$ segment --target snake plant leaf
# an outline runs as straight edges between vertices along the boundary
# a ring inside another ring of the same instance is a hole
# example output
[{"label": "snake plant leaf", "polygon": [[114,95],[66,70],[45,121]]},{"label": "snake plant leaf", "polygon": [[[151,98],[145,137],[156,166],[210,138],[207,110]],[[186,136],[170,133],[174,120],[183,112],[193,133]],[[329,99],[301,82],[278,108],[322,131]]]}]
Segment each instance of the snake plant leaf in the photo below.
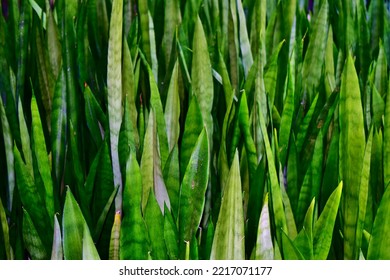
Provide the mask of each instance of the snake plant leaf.
[{"label": "snake plant leaf", "polygon": [[209,176],[210,161],[209,154],[209,148],[207,135],[205,129],[203,129],[199,136],[187,165],[181,185],[181,190],[179,202],[179,215],[178,219],[179,241],[179,252],[180,258],[184,258],[185,254],[186,242],[190,242],[197,231],[200,223],[205,203],[205,197]]},{"label": "snake plant leaf", "polygon": [[[84,245],[84,236],[89,235],[90,237],[90,232],[85,220],[80,209],[79,205],[75,199],[69,188],[67,188],[62,220],[63,251],[65,260],[81,260],[83,257],[83,246],[94,246],[94,244],[92,243]],[[89,248],[88,250],[96,250],[96,248],[94,249]]]},{"label": "snake plant leaf", "polygon": [[147,129],[144,142],[144,148],[142,156],[141,165],[141,172],[143,179],[142,183],[143,185],[142,208],[144,212],[147,202],[149,198],[149,193],[153,191],[154,192],[154,196],[157,200],[160,207],[162,214],[164,210],[164,205],[165,203],[170,210],[170,202],[167,190],[165,184],[162,172],[162,163],[160,159],[160,142],[158,141],[157,128],[158,124],[156,120],[156,116],[154,110],[152,109],[149,114],[148,126]]},{"label": "snake plant leaf", "polygon": [[96,146],[100,147],[105,135],[106,129],[108,129],[108,125],[107,118],[104,113],[90,87],[87,84],[84,88],[85,112],[85,116],[87,124],[88,129],[90,132],[91,137]]},{"label": "snake plant leaf", "polygon": [[47,58],[48,54],[44,46],[43,37],[43,33],[36,25],[34,35],[35,37],[36,63],[39,66],[37,70],[38,74],[39,90],[37,95],[43,104],[46,118],[43,124],[50,129],[50,124],[52,109],[52,100],[53,98],[56,79],[51,71],[51,67]]},{"label": "snake plant leaf", "polygon": [[[114,221],[112,225],[110,240],[109,247],[109,260],[119,260],[120,254],[120,238],[121,218],[121,212],[116,212],[114,217]],[[92,252],[89,254],[93,256],[87,256],[90,257],[95,258],[97,254],[97,253]],[[84,257],[84,246],[85,248],[84,241],[85,243],[84,238],[83,241],[83,259]],[[92,251],[89,248],[87,252]]]},{"label": "snake plant leaf", "polygon": [[209,147],[210,153],[213,149],[212,141],[213,139],[213,120],[211,114],[214,98],[214,89],[212,77],[212,71],[210,59],[205,33],[200,18],[198,17],[195,24],[195,30],[193,40],[193,53],[191,74],[192,80],[192,93],[196,96],[199,103],[199,107],[201,112],[204,125],[206,128],[207,136],[209,140]]},{"label": "snake plant leaf", "polygon": [[299,250],[294,244],[294,243],[282,229],[281,231],[281,235],[283,247],[283,259],[286,260],[303,260],[305,259],[301,252]]},{"label": "snake plant leaf", "polygon": [[54,192],[55,197],[59,195],[60,189],[60,185],[63,176],[65,163],[66,146],[67,138],[67,100],[66,77],[65,71],[64,67],[61,67],[60,72],[57,79],[55,87],[52,107],[51,132],[52,163]]},{"label": "snake plant leaf", "polygon": [[293,121],[294,113],[294,106],[295,108],[294,102],[295,98],[294,97],[294,83],[291,71],[293,71],[289,65],[288,70],[287,84],[286,91],[286,97],[284,105],[282,114],[281,121],[279,136],[279,146],[280,160],[283,167],[286,163],[288,151],[287,149],[289,145],[290,139],[290,133]]},{"label": "snake plant leaf", "polygon": [[310,107],[298,129],[296,141],[297,150],[300,154],[303,148],[304,144],[304,143],[308,133],[310,124],[312,121],[314,117],[315,112],[319,95],[317,94],[312,101]]},{"label": "snake plant leaf", "polygon": [[151,66],[154,79],[157,81],[158,79],[158,63],[156,50],[155,33],[154,28],[153,19],[148,8],[148,1],[141,1],[138,8],[140,16],[141,31],[142,45],[143,52],[145,53],[147,61]]},{"label": "snake plant leaf", "polygon": [[[13,200],[15,188],[15,181],[16,183],[15,175],[17,175],[14,168],[15,164],[15,160],[13,150],[13,139],[10,126],[8,120],[2,99],[0,96],[0,117],[2,128],[4,142],[4,146],[6,153],[6,160],[7,168],[8,174],[7,172],[8,188],[9,190],[7,200],[7,206],[8,210],[12,211]],[[32,166],[29,166],[31,170]]]},{"label": "snake plant leaf", "polygon": [[150,103],[151,107],[154,111],[156,122],[156,130],[158,135],[161,163],[162,168],[164,167],[167,159],[169,155],[168,143],[166,125],[164,115],[161,98],[156,80],[153,76],[152,70],[151,70],[150,66],[146,60],[145,56],[140,52],[141,59],[142,59],[147,70],[149,76],[150,96]]},{"label": "snake plant leaf", "polygon": [[310,33],[310,39],[307,50],[305,56],[302,68],[302,76],[304,83],[304,89],[308,92],[310,101],[314,98],[315,91],[319,84],[320,79],[322,72],[322,66],[324,62],[326,48],[328,35],[329,23],[329,4],[327,0],[323,1],[319,12],[317,16],[316,16],[312,25],[312,29]]},{"label": "snake plant leaf", "polygon": [[276,232],[278,242],[282,245],[282,240],[281,231],[287,231],[286,217],[284,211],[281,191],[276,170],[275,162],[274,157],[268,136],[267,130],[266,128],[265,121],[262,114],[260,112],[260,121],[261,131],[263,135],[268,165],[270,185],[270,193],[273,209],[275,225],[278,230]]},{"label": "snake plant leaf", "polygon": [[[99,236],[101,238],[102,233],[104,229],[105,223],[108,223],[112,221],[109,217],[111,207],[112,209],[113,202],[117,193],[118,189],[119,188],[115,188],[106,202],[98,219],[93,234],[93,238],[94,240],[98,240]],[[114,218],[114,223],[115,221],[115,216]]]},{"label": "snake plant leaf", "polygon": [[40,236],[39,235],[30,216],[27,211],[23,208],[23,239],[26,245],[26,248],[30,254],[32,259],[35,260],[41,260],[48,259],[48,252],[47,252],[43,243]]},{"label": "snake plant leaf", "polygon": [[126,168],[126,173],[123,197],[123,217],[121,225],[120,240],[120,259],[124,260],[129,259],[148,259],[148,234],[144,219],[143,218],[141,210],[142,200],[142,181],[140,169],[134,152],[131,152],[127,161]]},{"label": "snake plant leaf", "polygon": [[369,188],[370,180],[369,181],[370,175],[370,171],[372,155],[373,133],[374,129],[371,129],[369,135],[365,148],[363,165],[361,175],[360,187],[359,192],[359,222],[356,229],[356,243],[358,248],[362,249],[362,244],[363,232],[365,225],[365,220],[367,211],[368,197]]},{"label": "snake plant leaf", "polygon": [[168,69],[168,63],[171,58],[172,48],[177,28],[181,21],[180,2],[175,0],[169,0],[165,2],[164,9],[164,31],[162,41],[162,47],[164,55],[164,59]]},{"label": "snake plant leaf", "polygon": [[225,190],[222,198],[221,207],[216,225],[215,233],[211,252],[210,259],[223,259],[227,260],[232,259],[245,259],[244,231],[244,227],[242,199],[241,176],[240,175],[238,151],[236,151],[234,158],[228,177]]},{"label": "snake plant leaf", "polygon": [[390,188],[387,186],[383,195],[376,214],[369,244],[368,248],[367,259],[374,260],[390,260],[389,239],[385,236],[388,236],[390,229],[388,218],[390,213],[390,209],[389,205],[390,199]]},{"label": "snake plant leaf", "polygon": [[336,188],[329,198],[319,218],[314,225],[313,237],[314,253],[314,259],[321,260],[326,260],[328,256],[331,245],[332,237],[333,230],[340,203],[343,184],[344,183],[340,182],[339,186]]},{"label": "snake plant leaf", "polygon": [[61,51],[62,53],[61,47],[58,27],[55,20],[55,14],[54,10],[50,6],[49,0],[45,0],[46,5],[47,25],[47,43],[48,53],[50,58],[49,60],[51,68],[51,72],[52,72],[54,77],[58,77],[61,70]]},{"label": "snake plant leaf", "polygon": [[171,212],[176,219],[178,216],[179,207],[180,187],[180,173],[179,152],[179,148],[177,143],[172,150],[170,155],[166,163],[165,167],[163,171],[163,175],[171,206]]},{"label": "snake plant leaf", "polygon": [[384,100],[382,98],[375,85],[374,85],[372,89],[372,112],[373,116],[372,118],[373,122],[375,125],[375,127],[380,127],[382,122],[382,118],[384,114],[385,106]]},{"label": "snake plant leaf", "polygon": [[[122,78],[122,97],[124,108],[124,121],[122,121],[122,126],[126,132],[128,144],[131,148],[135,148],[138,152],[139,146],[139,136],[136,124],[137,122],[137,113],[136,102],[137,96],[136,87],[136,77],[134,69],[134,65],[133,61],[127,41],[123,39],[123,54],[122,69],[123,73]],[[127,156],[124,161],[124,167],[126,162]],[[121,138],[118,139],[121,141]]]},{"label": "snake plant leaf", "polygon": [[274,260],[274,253],[272,237],[271,232],[271,223],[269,211],[269,206],[268,193],[264,200],[263,206],[261,211],[260,220],[258,225],[258,229],[257,238],[255,249],[255,260]]},{"label": "snake plant leaf", "polygon": [[90,209],[93,221],[96,226],[100,216],[102,212],[106,205],[106,203],[114,190],[118,188],[118,185],[115,189],[114,184],[113,174],[110,156],[110,150],[109,146],[108,141],[102,143],[101,149],[99,153],[100,157],[97,166],[97,170],[95,178],[91,200],[92,205]]},{"label": "snake plant leaf", "polygon": [[184,175],[187,167],[193,150],[198,139],[199,135],[203,129],[203,120],[198,101],[196,95],[191,99],[186,117],[183,136],[181,145],[180,162],[180,173],[181,179]]},{"label": "snake plant leaf", "polygon": [[[250,69],[253,63],[253,58],[248,33],[246,20],[243,5],[241,1],[237,1],[238,24],[239,28],[239,41],[240,51],[242,58],[242,62],[243,64],[245,77],[247,77]],[[264,23],[264,27],[265,29],[265,25]]]},{"label": "snake plant leaf", "polygon": [[168,259],[167,250],[164,237],[164,217],[160,206],[157,201],[153,191],[149,192],[149,199],[148,199],[144,214],[145,221],[149,234],[151,246],[151,255],[154,260],[164,260]]},{"label": "snake plant leaf", "polygon": [[375,86],[377,89],[380,95],[383,96],[385,95],[387,90],[388,74],[388,65],[385,51],[384,46],[382,41],[380,41],[379,48],[379,52],[376,65],[375,68]]},{"label": "snake plant leaf", "polygon": [[85,260],[100,260],[100,259],[99,255],[92,238],[87,227],[86,222],[84,225],[83,237],[82,244],[83,242],[82,255],[82,259]]},{"label": "snake plant leaf", "polygon": [[384,0],[375,0],[377,1],[373,1],[369,8],[368,12],[371,35],[371,50],[373,51],[377,49],[379,45],[380,38],[383,38],[384,27],[385,9]]},{"label": "snake plant leaf", "polygon": [[340,93],[339,113],[340,131],[340,142],[339,147],[340,161],[340,177],[343,182],[344,196],[342,204],[344,224],[344,228],[343,232],[344,238],[344,257],[347,259],[356,259],[358,255],[356,244],[355,228],[358,221],[358,212],[360,176],[363,162],[365,141],[364,127],[362,106],[358,79],[351,54],[349,54],[344,68]]},{"label": "snake plant leaf", "polygon": [[108,111],[110,134],[111,155],[112,159],[112,166],[114,177],[114,185],[119,187],[119,188],[115,204],[116,211],[121,211],[122,203],[122,176],[120,168],[118,149],[119,132],[122,120],[122,59],[122,38],[123,16],[123,0],[113,0],[112,13],[117,16],[111,17],[110,28],[110,34],[108,50],[107,75],[108,107]]},{"label": "snake plant leaf", "polygon": [[285,41],[281,41],[276,47],[264,68],[264,83],[265,89],[268,94],[269,102],[270,106],[273,106],[274,104],[275,97],[277,84],[277,80],[279,68],[278,67],[278,59],[282,48],[285,43]]},{"label": "snake plant leaf", "polygon": [[178,141],[180,133],[180,108],[179,85],[179,66],[178,61],[176,61],[173,69],[171,79],[169,85],[166,104],[165,107],[164,115],[166,126],[167,134],[169,150],[170,153]]},{"label": "snake plant leaf", "polygon": [[[31,101],[32,127],[32,144],[33,148],[37,161],[39,173],[42,179],[44,186],[44,195],[45,193],[44,201],[47,212],[50,217],[54,217],[55,212],[54,207],[53,182],[51,176],[51,167],[49,161],[41,120],[36,101],[37,100],[33,97]],[[50,219],[52,228],[53,226],[53,221],[54,220]]]},{"label": "snake plant leaf", "polygon": [[177,260],[179,258],[178,237],[178,231],[173,217],[169,210],[165,205],[164,216],[164,238],[167,250],[167,252],[169,259],[173,260]]},{"label": "snake plant leaf", "polygon": [[5,256],[7,260],[11,260],[12,258],[12,254],[10,242],[9,227],[7,219],[5,210],[3,206],[2,200],[0,198],[0,219],[1,227],[2,233],[1,231],[2,239],[3,241],[4,239],[4,244]]},{"label": "snake plant leaf", "polygon": [[61,229],[58,219],[58,215],[55,215],[54,218],[54,227],[53,240],[53,244],[51,254],[51,260],[63,260],[63,253]]},{"label": "snake plant leaf", "polygon": [[52,231],[50,228],[51,222],[49,221],[50,217],[49,217],[45,206],[45,202],[44,197],[42,197],[35,184],[33,174],[31,174],[28,168],[24,163],[18,148],[14,145],[15,167],[16,181],[22,204],[24,208],[29,214],[35,228],[39,235],[41,241],[44,245],[47,252],[52,245]]},{"label": "snake plant leaf", "polygon": [[383,127],[384,125],[383,152],[383,161],[384,183],[385,187],[389,184],[390,180],[390,79],[389,77],[388,87],[388,91],[386,97],[385,109],[384,118],[384,122]]}]

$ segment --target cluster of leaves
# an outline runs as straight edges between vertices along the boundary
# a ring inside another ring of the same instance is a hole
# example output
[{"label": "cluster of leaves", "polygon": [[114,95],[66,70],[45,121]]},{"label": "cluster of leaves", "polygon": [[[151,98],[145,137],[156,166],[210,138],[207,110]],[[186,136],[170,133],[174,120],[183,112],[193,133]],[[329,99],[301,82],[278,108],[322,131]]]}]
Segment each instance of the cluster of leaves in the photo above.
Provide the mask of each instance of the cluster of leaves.
[{"label": "cluster of leaves", "polygon": [[388,186],[390,179],[390,17],[389,0],[335,0],[308,1],[302,0],[55,0],[1,0],[0,8],[0,259],[390,259],[390,191]]}]

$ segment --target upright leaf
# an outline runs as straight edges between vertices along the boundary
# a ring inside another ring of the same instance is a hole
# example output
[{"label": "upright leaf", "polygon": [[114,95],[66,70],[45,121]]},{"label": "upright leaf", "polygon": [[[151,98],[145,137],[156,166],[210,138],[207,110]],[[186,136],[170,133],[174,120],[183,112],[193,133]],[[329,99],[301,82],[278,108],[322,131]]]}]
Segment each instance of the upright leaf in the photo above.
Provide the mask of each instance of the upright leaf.
[{"label": "upright leaf", "polygon": [[268,195],[266,195],[261,213],[260,218],[258,229],[257,238],[255,249],[255,260],[270,260],[274,259],[274,254],[272,237],[271,232],[271,222],[270,218],[269,209]]},{"label": "upright leaf", "polygon": [[154,192],[154,198],[157,199],[158,204],[162,213],[164,212],[164,205],[165,203],[170,210],[170,203],[168,194],[163,177],[160,156],[160,143],[157,137],[157,128],[158,130],[155,114],[152,109],[149,114],[148,126],[147,129],[144,142],[144,147],[141,162],[141,173],[143,177],[142,183],[143,187],[142,206],[143,211],[145,210],[147,203],[149,199],[150,192]]},{"label": "upright leaf", "polygon": [[314,259],[321,260],[326,260],[328,255],[331,244],[333,231],[335,222],[339,207],[341,196],[343,184],[341,181],[339,185],[336,189],[331,195],[328,200],[318,220],[315,222],[313,235]]},{"label": "upright leaf", "polygon": [[110,25],[110,34],[108,50],[107,75],[108,106],[108,110],[110,133],[111,154],[112,160],[112,165],[114,177],[114,185],[119,187],[118,193],[115,202],[116,211],[121,211],[122,205],[122,178],[119,161],[118,146],[119,133],[122,120],[122,44],[123,0],[114,0],[112,7],[112,15]]},{"label": "upright leaf", "polygon": [[178,219],[179,231],[179,246],[180,258],[184,258],[187,243],[193,240],[193,238],[197,231],[200,223],[205,203],[205,196],[209,175],[209,168],[210,164],[209,153],[209,146],[206,131],[203,129],[199,136],[187,165],[181,185],[181,191],[179,203],[179,215]]},{"label": "upright leaf", "polygon": [[379,206],[377,212],[372,230],[371,237],[368,248],[367,259],[374,260],[390,260],[390,241],[387,237],[390,233],[390,224],[388,218],[390,214],[390,188],[387,187],[383,195]]},{"label": "upright leaf", "polygon": [[355,231],[358,220],[358,213],[359,193],[360,177],[364,153],[365,140],[363,115],[360,91],[358,79],[351,54],[349,54],[344,67],[341,83],[339,110],[340,134],[339,155],[340,153],[340,176],[343,181],[344,189],[344,194],[342,204],[342,214],[344,222],[343,234],[344,236],[344,259],[356,259],[358,256],[358,248],[356,248],[356,233]]},{"label": "upright leaf", "polygon": [[327,38],[329,22],[329,5],[327,0],[322,1],[322,5],[319,12],[314,20],[312,24],[312,29],[310,33],[310,38],[307,51],[304,60],[302,68],[302,76],[305,90],[309,93],[309,100],[312,100],[313,96],[318,85],[320,81],[322,70],[322,66],[324,62],[325,51],[327,43]]},{"label": "upright leaf", "polygon": [[193,41],[193,53],[191,77],[192,79],[192,89],[193,93],[197,98],[203,121],[209,141],[209,154],[213,149],[213,136],[213,122],[211,114],[214,98],[214,93],[212,75],[212,71],[206,36],[199,16],[195,25],[195,31]]},{"label": "upright leaf", "polygon": [[148,235],[141,209],[142,197],[142,182],[140,170],[134,153],[130,153],[126,166],[126,177],[123,195],[123,219],[121,224],[120,243],[120,259],[125,260],[130,259],[148,259],[148,242],[147,244]]},{"label": "upright leaf", "polygon": [[238,151],[236,151],[234,158],[228,177],[224,193],[222,198],[221,207],[218,218],[212,247],[210,259],[228,260],[233,259],[245,259],[244,232],[244,227],[242,198],[241,179],[239,165]]}]

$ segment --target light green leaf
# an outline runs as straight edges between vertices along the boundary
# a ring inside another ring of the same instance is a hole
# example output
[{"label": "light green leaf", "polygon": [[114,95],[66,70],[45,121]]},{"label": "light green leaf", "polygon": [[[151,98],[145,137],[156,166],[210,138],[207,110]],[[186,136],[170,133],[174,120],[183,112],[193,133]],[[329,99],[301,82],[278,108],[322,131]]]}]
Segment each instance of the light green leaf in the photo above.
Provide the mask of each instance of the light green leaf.
[{"label": "light green leaf", "polygon": [[245,244],[244,225],[242,199],[241,179],[239,165],[238,151],[236,151],[226,184],[225,190],[222,198],[221,207],[216,225],[215,233],[211,253],[210,259],[228,260],[235,259],[239,260],[245,259]]}]

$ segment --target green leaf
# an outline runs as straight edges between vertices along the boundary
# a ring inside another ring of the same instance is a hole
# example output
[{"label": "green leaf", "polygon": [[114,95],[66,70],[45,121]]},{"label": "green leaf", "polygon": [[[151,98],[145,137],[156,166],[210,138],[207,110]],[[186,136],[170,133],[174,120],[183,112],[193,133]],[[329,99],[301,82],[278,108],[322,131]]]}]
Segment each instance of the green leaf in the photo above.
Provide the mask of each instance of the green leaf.
[{"label": "green leaf", "polygon": [[287,230],[286,218],[283,206],[282,196],[276,170],[274,156],[270,144],[264,119],[262,113],[259,113],[260,121],[261,131],[263,135],[265,147],[268,166],[270,185],[270,193],[272,204],[273,211],[274,215],[274,220],[277,230],[276,232],[277,240],[281,246],[282,238],[280,230],[285,231]]},{"label": "green leaf", "polygon": [[129,259],[148,259],[148,235],[146,226],[142,216],[141,208],[142,202],[142,182],[140,169],[133,151],[127,160],[126,169],[126,178],[123,195],[123,217],[121,225],[120,242],[120,259],[124,260]]},{"label": "green leaf", "polygon": [[195,26],[195,31],[193,39],[193,53],[191,74],[192,84],[192,92],[197,98],[202,116],[203,122],[206,129],[208,140],[209,138],[209,154],[213,149],[213,136],[213,122],[211,114],[214,99],[214,95],[211,64],[206,37],[200,18],[198,16]]},{"label": "green leaf", "polygon": [[160,156],[160,143],[157,138],[158,123],[156,122],[156,118],[154,110],[152,109],[149,114],[149,117],[147,129],[144,141],[144,148],[141,161],[141,173],[143,178],[142,182],[143,186],[142,207],[143,211],[145,210],[147,202],[149,198],[150,192],[154,192],[154,196],[158,203],[162,213],[164,210],[164,205],[165,203],[170,210],[170,202],[168,194],[162,173],[161,163]]},{"label": "green leaf", "polygon": [[85,110],[85,114],[87,126],[93,141],[97,147],[100,147],[104,137],[104,132],[108,127],[107,119],[96,98],[88,85],[84,88]]},{"label": "green leaf", "polygon": [[210,259],[230,260],[231,259],[245,259],[244,218],[243,220],[244,212],[243,214],[242,198],[241,179],[239,165],[238,151],[236,151],[234,158],[228,177],[225,190],[222,198],[221,207],[216,225],[215,233],[211,253]]},{"label": "green leaf", "polygon": [[116,211],[121,211],[122,205],[122,177],[120,167],[118,151],[118,147],[119,133],[122,120],[122,59],[122,44],[123,0],[114,0],[112,7],[112,14],[117,16],[111,17],[110,28],[110,35],[108,48],[107,69],[108,112],[109,120],[112,166],[114,177],[114,186],[119,186],[118,193],[115,202]]},{"label": "green leaf", "polygon": [[301,252],[299,250],[294,244],[293,242],[283,230],[281,230],[281,235],[283,247],[283,259],[286,260],[303,260],[305,259]]},{"label": "green leaf", "polygon": [[15,166],[15,172],[17,180],[16,180],[21,201],[24,208],[29,214],[36,230],[39,234],[41,240],[45,247],[45,250],[48,251],[52,244],[52,229],[50,219],[45,206],[44,199],[41,195],[41,192],[39,192],[35,184],[33,176],[28,168],[24,163],[19,151],[16,146],[14,146]]},{"label": "green leaf", "polygon": [[[120,256],[120,238],[121,218],[121,214],[120,212],[116,212],[114,217],[114,221],[112,226],[110,239],[109,248],[109,260],[119,260]],[[97,254],[92,251],[92,255],[91,257],[94,258]],[[84,257],[84,248],[85,246],[83,242],[83,244],[83,259]],[[88,248],[88,253],[92,250]],[[83,241],[84,243],[84,238]]]},{"label": "green leaf", "polygon": [[157,58],[156,49],[155,35],[153,21],[148,8],[148,1],[141,1],[138,4],[138,9],[140,16],[142,47],[143,51],[146,55],[147,62],[151,65],[154,79],[157,81],[158,75],[158,62]]},{"label": "green leaf", "polygon": [[390,182],[390,79],[389,77],[388,87],[388,91],[386,97],[385,109],[384,122],[384,127],[383,132],[384,130],[383,147],[383,157],[384,185],[387,186]]},{"label": "green leaf", "polygon": [[13,201],[15,186],[15,173],[14,168],[15,162],[13,150],[13,139],[9,123],[7,117],[5,109],[3,103],[1,96],[0,99],[0,118],[2,125],[2,129],[4,142],[4,146],[6,153],[7,174],[8,186],[8,195],[7,199],[8,209],[12,210]]},{"label": "green leaf", "polygon": [[166,0],[164,6],[165,10],[164,11],[164,32],[162,42],[162,47],[164,55],[164,59],[166,64],[166,71],[168,67],[168,62],[170,61],[172,50],[173,43],[177,28],[181,21],[180,5],[180,1],[174,0]]},{"label": "green leaf", "polygon": [[375,86],[377,89],[380,95],[383,96],[385,95],[387,90],[388,74],[388,65],[387,61],[384,47],[382,41],[380,41],[380,45],[379,52],[376,65],[375,68]]},{"label": "green leaf", "polygon": [[374,260],[390,260],[390,241],[388,237],[390,233],[390,224],[388,218],[390,214],[390,188],[387,187],[382,197],[381,201],[379,205],[372,230],[371,237],[368,248],[367,259]]},{"label": "green leaf", "polygon": [[53,222],[52,218],[55,214],[54,205],[53,184],[51,176],[51,167],[49,162],[43,130],[40,116],[35,98],[34,96],[31,101],[32,127],[32,144],[33,148],[36,158],[37,166],[44,185],[44,191],[45,195],[44,199],[44,203],[51,222],[51,226],[53,227]]},{"label": "green leaf", "polygon": [[372,117],[373,122],[375,125],[375,127],[380,127],[382,122],[382,118],[384,114],[385,109],[385,105],[384,101],[378,91],[375,85],[374,85],[372,89],[372,109],[373,119]]},{"label": "green leaf", "polygon": [[331,195],[328,200],[319,218],[314,225],[313,239],[314,251],[314,259],[319,260],[326,260],[330,250],[333,232],[334,227],[339,207],[343,185],[341,181],[339,185]]},{"label": "green leaf", "polygon": [[153,76],[152,71],[150,67],[143,54],[140,53],[141,58],[146,66],[149,78],[150,94],[150,101],[151,109],[153,109],[155,115],[157,127],[156,129],[158,136],[160,150],[161,160],[161,166],[164,167],[167,159],[169,155],[168,144],[166,125],[164,115],[162,104],[158,87],[156,80]]},{"label": "green leaf", "polygon": [[179,239],[180,259],[184,258],[186,242],[190,242],[197,231],[200,223],[205,203],[205,196],[209,175],[209,167],[210,165],[208,141],[205,129],[203,129],[198,138],[188,163],[181,186],[181,190],[179,204],[179,215],[178,219],[179,231]]},{"label": "green leaf", "polygon": [[54,218],[54,225],[53,244],[51,254],[51,260],[63,260],[63,254],[62,241],[61,228],[58,219],[57,215],[55,215]]},{"label": "green leaf", "polygon": [[173,260],[177,260],[179,258],[178,237],[178,232],[175,221],[174,221],[173,217],[167,208],[165,208],[164,223],[164,238],[167,250],[167,252],[169,259]]},{"label": "green leaf", "polygon": [[340,177],[343,182],[344,194],[342,205],[342,212],[344,223],[343,236],[344,234],[344,259],[356,259],[358,256],[358,248],[356,248],[356,227],[358,220],[359,189],[364,153],[365,140],[364,127],[362,105],[358,79],[351,54],[348,56],[344,69],[341,82],[339,110],[340,134],[339,155],[340,153]]},{"label": "green leaf", "polygon": [[[248,34],[246,20],[242,2],[237,0],[238,26],[239,24],[239,42],[242,59],[242,61],[244,69],[245,77],[247,77],[250,69],[253,63],[253,58],[251,50],[250,41],[248,37]],[[264,26],[265,28],[265,23]]]},{"label": "green leaf", "polygon": [[201,113],[198,102],[196,96],[191,99],[185,122],[183,136],[181,144],[180,163],[180,173],[181,178],[183,177],[187,167],[193,150],[200,134],[203,129],[203,122]]},{"label": "green leaf", "polygon": [[10,245],[10,241],[9,228],[7,219],[4,207],[2,202],[0,198],[0,218],[2,233],[2,238],[4,241],[4,247],[7,260],[11,260],[13,256],[12,255],[11,247]]},{"label": "green leaf", "polygon": [[23,240],[25,244],[27,250],[30,254],[31,258],[34,260],[41,260],[48,259],[48,254],[42,241],[35,227],[33,222],[30,217],[28,213],[24,208],[23,210]]},{"label": "green leaf", "polygon": [[309,96],[309,100],[312,100],[316,91],[315,91],[319,84],[322,72],[322,66],[324,62],[326,45],[327,45],[328,32],[329,20],[329,5],[327,0],[323,1],[319,12],[314,20],[312,24],[312,29],[310,33],[310,38],[307,51],[306,52],[302,68],[302,76],[304,84],[304,89],[308,92]]},{"label": "green leaf", "polygon": [[179,207],[180,187],[180,172],[179,153],[179,149],[177,143],[173,149],[167,161],[163,172],[165,184],[167,189],[168,194],[171,205],[171,212],[176,219],[178,216]]},{"label": "green leaf", "polygon": [[[83,257],[84,246],[95,246],[92,244],[84,244],[84,235],[90,235],[89,230],[81,211],[79,206],[69,188],[67,188],[65,201],[63,213],[62,225],[63,247],[64,256],[65,260],[81,260]],[[87,248],[90,252],[95,249]]]},{"label": "green leaf", "polygon": [[287,157],[290,140],[290,133],[293,121],[294,111],[294,106],[295,108],[294,101],[295,101],[294,94],[295,89],[291,71],[293,71],[289,65],[288,70],[288,74],[286,92],[286,97],[283,109],[281,120],[279,136],[279,146],[280,160],[283,167],[286,163]]},{"label": "green leaf", "polygon": [[274,251],[271,232],[271,223],[269,211],[268,193],[265,198],[261,212],[259,224],[258,228],[257,239],[255,249],[255,260],[274,260]]},{"label": "green leaf", "polygon": [[64,169],[65,163],[65,159],[67,136],[67,100],[66,77],[65,71],[64,67],[61,67],[59,75],[57,79],[55,88],[52,108],[51,131],[52,162],[54,193],[55,196],[58,196],[60,189],[60,184],[63,178]]},{"label": "green leaf", "polygon": [[164,115],[166,125],[169,151],[170,153],[178,141],[180,133],[180,125],[179,121],[180,115],[180,108],[179,85],[179,67],[177,60],[173,69],[171,78],[168,90],[167,98]]},{"label": "green leaf", "polygon": [[164,238],[164,217],[159,205],[153,192],[150,192],[146,207],[144,216],[146,225],[148,229],[150,239],[151,247],[151,255],[154,260],[164,260],[168,259],[167,250]]},{"label": "green leaf", "polygon": [[374,129],[371,129],[366,145],[365,150],[362,170],[361,174],[361,178],[359,192],[359,221],[356,230],[356,240],[357,248],[362,249],[362,245],[363,231],[365,227],[365,221],[367,210],[367,206],[369,192],[370,180],[370,170],[372,154],[373,134]]}]

